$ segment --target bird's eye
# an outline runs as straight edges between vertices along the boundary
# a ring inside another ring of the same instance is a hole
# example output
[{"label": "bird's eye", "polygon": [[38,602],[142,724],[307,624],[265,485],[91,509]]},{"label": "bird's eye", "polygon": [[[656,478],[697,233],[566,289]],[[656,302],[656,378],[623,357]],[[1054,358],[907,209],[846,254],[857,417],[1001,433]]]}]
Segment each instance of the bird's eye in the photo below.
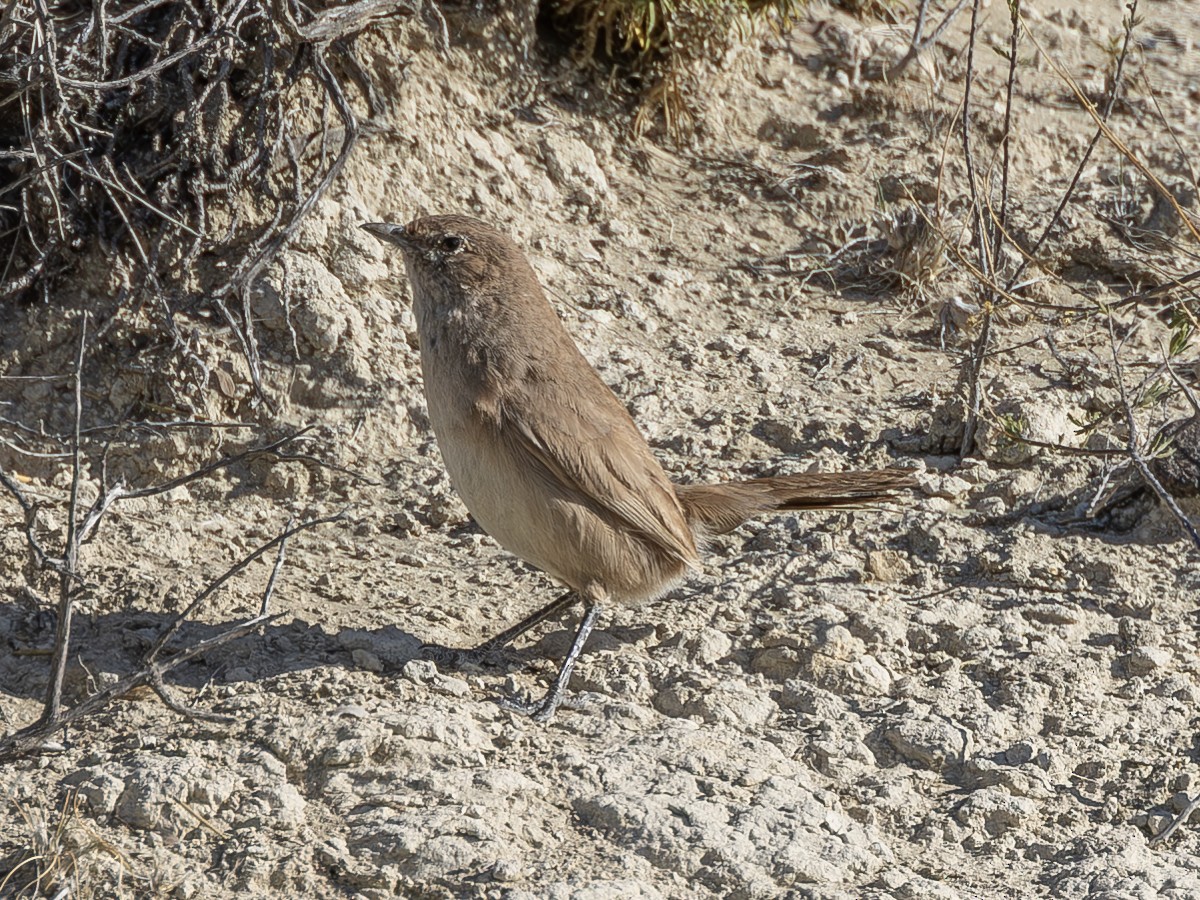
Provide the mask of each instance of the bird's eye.
[{"label": "bird's eye", "polygon": [[461,251],[465,245],[465,239],[459,235],[451,234],[447,234],[440,240],[441,248],[444,252],[453,254]]}]

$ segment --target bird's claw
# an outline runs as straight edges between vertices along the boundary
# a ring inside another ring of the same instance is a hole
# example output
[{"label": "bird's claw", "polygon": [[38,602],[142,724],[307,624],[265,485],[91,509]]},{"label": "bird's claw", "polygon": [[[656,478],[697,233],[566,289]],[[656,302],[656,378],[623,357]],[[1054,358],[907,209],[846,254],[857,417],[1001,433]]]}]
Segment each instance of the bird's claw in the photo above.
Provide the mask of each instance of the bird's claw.
[{"label": "bird's claw", "polygon": [[546,722],[552,717],[558,705],[551,696],[535,700],[527,694],[522,693],[521,695],[510,695],[497,698],[497,703],[503,708],[529,717],[533,720],[539,722]]}]

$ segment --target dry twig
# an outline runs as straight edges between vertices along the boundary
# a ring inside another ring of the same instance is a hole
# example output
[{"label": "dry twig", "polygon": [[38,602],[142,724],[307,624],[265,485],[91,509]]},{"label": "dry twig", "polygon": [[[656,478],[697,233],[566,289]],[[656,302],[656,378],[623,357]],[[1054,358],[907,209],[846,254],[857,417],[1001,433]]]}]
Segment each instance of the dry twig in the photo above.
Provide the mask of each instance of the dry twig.
[{"label": "dry twig", "polygon": [[930,0],[921,0],[917,12],[917,18],[909,48],[901,59],[887,71],[886,78],[890,81],[897,78],[923,53],[935,44],[944,32],[966,5],[966,0],[959,0],[945,15],[942,20],[928,36],[924,35],[925,22]]},{"label": "dry twig", "polygon": [[[993,264],[994,258],[990,252],[988,235],[992,230],[983,228],[985,223],[971,140],[970,118],[971,108],[971,89],[974,77],[974,52],[976,44],[979,0],[974,0],[967,46],[967,60],[961,125],[963,146],[977,246],[980,271],[989,282],[994,279]],[[960,446],[960,457],[966,457],[972,450],[982,400],[980,384],[983,362],[990,340],[993,298],[986,295],[982,305],[983,313],[979,331],[965,365],[964,378],[967,388],[967,396],[963,435]]]},{"label": "dry twig", "polygon": [[[50,735],[96,712],[115,700],[142,686],[152,686],[170,708],[184,715],[196,715],[197,711],[172,700],[163,683],[164,676],[184,663],[252,632],[278,618],[280,614],[258,614],[249,619],[226,627],[215,635],[187,646],[165,659],[158,658],[167,643],[198,608],[221,586],[252,562],[298,533],[324,525],[344,520],[344,513],[306,521],[290,527],[237,562],[202,590],[184,612],[175,617],[159,636],[137,671],[94,693],[67,709],[60,709],[52,719],[44,716],[30,726],[0,739],[0,761],[43,748]],[[228,718],[202,712],[202,717],[228,723]]]},{"label": "dry twig", "polygon": [[[308,432],[307,428],[270,443],[228,456],[160,484],[131,490],[120,484],[109,486],[103,464],[96,498],[85,511],[79,494],[83,478],[83,372],[87,346],[88,316],[81,320],[78,348],[71,380],[73,400],[71,448],[72,474],[61,555],[50,555],[37,536],[37,504],[28,497],[16,479],[0,469],[0,484],[17,502],[24,514],[26,539],[35,567],[53,571],[58,577],[57,623],[48,685],[40,717],[32,725],[0,739],[0,758],[38,748],[50,735],[138,686],[148,685],[156,691],[168,707],[180,713],[225,721],[220,717],[190,709],[173,698],[163,676],[187,660],[252,631],[275,618],[269,612],[269,603],[285,558],[284,551],[288,539],[299,532],[343,519],[343,514],[296,523],[290,521],[282,533],[239,560],[200,591],[191,603],[165,627],[144,657],[139,671],[65,709],[61,697],[67,662],[72,652],[71,634],[74,605],[82,583],[80,548],[93,535],[109,509],[119,501],[156,495],[200,479],[254,455],[267,453],[283,459],[279,452]],[[169,642],[211,596],[253,562],[277,547],[277,554],[257,616],[227,628],[212,637],[188,647],[166,659],[161,658]],[[321,462],[310,456],[303,456],[305,462]]]},{"label": "dry twig", "polygon": [[[113,290],[128,288],[100,328],[142,329],[160,362],[176,356],[195,368],[198,391],[206,385],[209,371],[176,325],[177,316],[212,309],[233,330],[247,363],[257,399],[264,399],[261,362],[248,300],[255,283],[343,169],[361,130],[343,87],[345,70],[376,109],[370,79],[354,57],[353,39],[363,30],[393,15],[415,15],[416,0],[360,0],[313,12],[299,0],[155,0],[113,10],[107,0],[91,4],[91,15],[57,15],[44,0],[9,0],[0,18],[0,79],[5,85],[0,114],[20,125],[11,147],[0,154],[0,210],[0,301],[34,290],[48,297],[77,261],[98,243],[112,271]],[[332,160],[315,151],[305,131],[316,128],[323,148],[329,125],[289,114],[289,95],[306,79],[336,108],[343,127],[341,149]],[[202,253],[239,260],[229,268],[192,266]],[[234,212],[224,234],[212,227],[212,211],[221,205]],[[150,322],[122,314],[121,304],[158,312]],[[329,64],[331,46],[336,48],[337,69]]]},{"label": "dry twig", "polygon": [[1142,451],[1140,431],[1128,394],[1118,348],[1114,326],[1110,315],[1107,319],[1112,364],[1128,431],[1126,452],[1142,478],[1175,517],[1196,548],[1200,551],[1200,534],[1173,497],[1162,485],[1152,472]]},{"label": "dry twig", "polygon": [[1167,841],[1181,825],[1187,822],[1200,806],[1200,794],[1189,802],[1185,808],[1162,832],[1151,839],[1149,843],[1151,847],[1156,847]]}]

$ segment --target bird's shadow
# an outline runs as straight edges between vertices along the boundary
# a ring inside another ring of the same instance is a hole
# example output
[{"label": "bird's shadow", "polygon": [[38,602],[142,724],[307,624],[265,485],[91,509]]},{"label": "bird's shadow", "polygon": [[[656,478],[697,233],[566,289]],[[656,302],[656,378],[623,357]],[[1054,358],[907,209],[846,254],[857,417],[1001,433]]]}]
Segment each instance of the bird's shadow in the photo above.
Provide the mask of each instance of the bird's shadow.
[{"label": "bird's shadow", "polygon": [[[292,673],[331,667],[375,672],[385,676],[400,673],[410,661],[423,659],[424,638],[391,624],[373,629],[331,628],[297,618],[263,626],[256,632],[233,639],[181,664],[166,676],[170,684],[198,690],[212,683],[261,682]],[[146,654],[175,618],[173,613],[125,610],[97,615],[78,610],[73,617],[70,655],[63,696],[70,702],[97,690],[106,682],[131,675],[143,668]],[[42,699],[48,682],[55,629],[55,613],[22,601],[0,601],[0,698]],[[542,628],[540,640],[525,640],[520,647],[490,654],[478,670],[501,674],[525,667],[538,658],[554,654],[564,642],[569,643],[571,620],[565,614],[562,623]],[[160,657],[165,658],[223,633],[244,620],[232,619],[221,622],[191,621],[184,624]]]}]

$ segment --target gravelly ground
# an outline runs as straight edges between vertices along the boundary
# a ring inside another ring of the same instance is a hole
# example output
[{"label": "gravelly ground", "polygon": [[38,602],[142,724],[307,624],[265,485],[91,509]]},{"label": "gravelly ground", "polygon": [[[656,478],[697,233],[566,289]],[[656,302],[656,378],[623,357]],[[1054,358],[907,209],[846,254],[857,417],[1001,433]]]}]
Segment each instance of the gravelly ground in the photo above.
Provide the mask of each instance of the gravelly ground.
[{"label": "gravelly ground", "polygon": [[[946,216],[962,216],[962,162],[944,138],[962,93],[962,59],[947,51],[890,85],[853,77],[904,46],[840,13],[817,6],[791,33],[754,39],[699,89],[703,129],[689,150],[628,135],[575,95],[514,15],[452,19],[453,48],[439,55],[420,21],[402,21],[368,37],[377,77],[395,57],[409,60],[385,125],[372,135],[255,301],[281,424],[318,424],[319,452],[369,479],[299,464],[250,464],[162,497],[119,506],[84,555],[91,586],[82,600],[71,697],[129,671],[181,600],[289,520],[348,509],[348,521],[294,539],[274,600],[280,621],[182,667],[175,682],[188,702],[237,717],[233,726],[181,719],[149,693],[120,702],[61,737],[62,749],[0,767],[0,848],[10,869],[47,821],[79,860],[78,895],[589,898],[795,897],[833,898],[1200,897],[1198,830],[1188,824],[1157,848],[1148,844],[1199,791],[1195,721],[1200,679],[1193,556],[1169,514],[1142,497],[1093,524],[1077,522],[1100,481],[1101,461],[1008,442],[997,423],[1008,414],[1039,440],[1080,445],[1075,423],[1115,389],[1103,325],[1049,320],[1034,307],[1004,312],[986,371],[987,413],[976,454],[959,462],[957,384],[978,289],[955,255],[919,286],[887,276],[904,267],[903,210],[942,191]],[[499,707],[497,695],[542,689],[571,638],[571,621],[549,625],[504,668],[446,672],[412,657],[421,640],[470,646],[552,597],[556,586],[502,552],[470,522],[444,476],[423,410],[414,330],[401,263],[356,227],[363,221],[465,210],[505,227],[524,246],[581,348],[632,411],[671,474],[682,479],[900,463],[922,472],[919,496],[886,509],[782,516],[747,527],[713,545],[703,577],[644,608],[611,610],[577,669],[574,706],[543,727]],[[1168,178],[1182,178],[1196,148],[1196,3],[1154,3],[1134,65],[1177,130],[1175,145],[1138,80],[1111,126]],[[1132,248],[1096,221],[1129,169],[1102,144],[1054,241],[1038,300],[1078,303],[1074,288],[1106,292],[1188,262],[1180,250]],[[1059,196],[1093,127],[1038,53],[1027,48],[1014,153],[1014,228],[1032,234]],[[36,718],[46,670],[47,621],[26,589],[24,543],[14,507],[0,509],[0,712],[14,726]],[[1101,42],[1119,31],[1121,8],[1104,3],[1085,19],[1063,6],[1030,12],[1033,34],[1088,86],[1103,85]],[[43,307],[15,309],[2,338],[0,373],[32,374],[61,359],[72,338]],[[146,479],[244,440],[212,433],[114,448],[114,463]],[[222,593],[184,638],[197,639],[253,610],[270,566],[264,561]],[[978,133],[997,135],[1004,60],[981,49]],[[1120,349],[1132,373],[1141,373],[1167,330],[1151,309]],[[53,463],[2,456],[40,497],[61,499],[67,481]],[[64,394],[0,381],[12,415],[31,417]],[[1007,10],[992,3],[983,19],[984,44],[1007,42]],[[229,335],[212,334],[208,351],[235,376],[241,361]],[[292,289],[298,363],[279,297],[285,277]],[[225,415],[255,416],[237,379]],[[835,251],[874,240],[875,257]],[[542,78],[532,100],[513,86]],[[105,414],[100,391],[86,414]]]}]

